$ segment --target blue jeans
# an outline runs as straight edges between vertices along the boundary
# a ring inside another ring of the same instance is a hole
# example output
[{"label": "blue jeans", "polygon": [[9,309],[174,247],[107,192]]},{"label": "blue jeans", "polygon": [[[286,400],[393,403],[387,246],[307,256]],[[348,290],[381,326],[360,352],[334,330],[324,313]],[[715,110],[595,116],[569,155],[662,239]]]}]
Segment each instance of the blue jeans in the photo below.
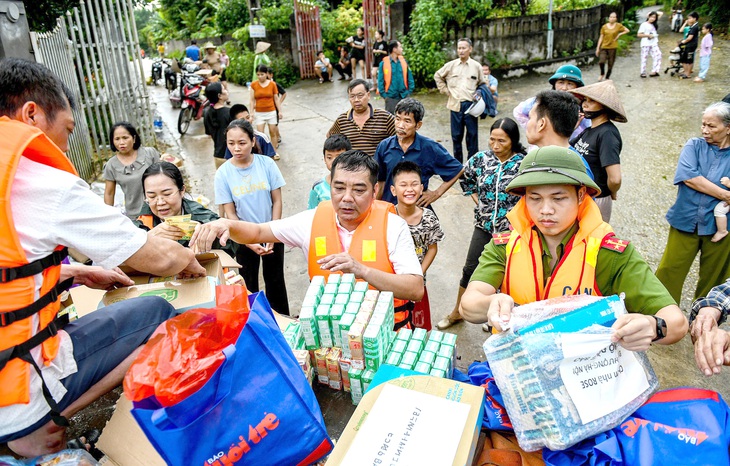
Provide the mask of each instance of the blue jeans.
[{"label": "blue jeans", "polygon": [[708,70],[709,70],[711,55],[706,55],[708,56],[704,56],[700,57],[700,65],[699,78],[704,80],[706,78]]},{"label": "blue jeans", "polygon": [[[73,344],[73,353],[78,371],[60,381],[68,391],[58,403],[59,409],[63,411],[127,358],[135,349],[144,344],[160,323],[175,315],[175,309],[161,297],[140,297],[119,302],[99,309],[70,323],[63,329],[70,337]],[[0,444],[21,438],[37,430],[50,421],[50,411],[45,417],[29,427],[13,434],[0,438]]]},{"label": "blue jeans", "polygon": [[462,141],[464,137],[465,128],[466,128],[467,160],[472,156],[478,152],[478,119],[470,115],[464,113],[473,102],[467,101],[461,102],[461,107],[459,112],[451,111],[451,118],[450,118],[453,149],[453,156],[460,162],[464,162],[462,145]]}]

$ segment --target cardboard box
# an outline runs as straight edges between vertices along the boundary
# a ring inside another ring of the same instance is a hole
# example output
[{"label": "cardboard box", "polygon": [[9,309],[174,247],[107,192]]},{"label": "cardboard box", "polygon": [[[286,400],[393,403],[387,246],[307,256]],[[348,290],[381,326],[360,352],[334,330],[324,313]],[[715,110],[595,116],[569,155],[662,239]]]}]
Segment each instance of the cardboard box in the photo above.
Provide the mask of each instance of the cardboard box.
[{"label": "cardboard box", "polygon": [[96,446],[107,455],[102,460],[103,465],[126,466],[165,466],[166,464],[149,441],[131,414],[132,402],[122,394],[117,403],[113,416],[104,428],[101,436]]},{"label": "cardboard box", "polygon": [[129,299],[144,296],[159,296],[168,301],[179,313],[194,308],[211,308],[215,306],[215,289],[216,283],[213,276],[176,281],[167,281],[163,283],[152,283],[125,287],[106,292],[102,298],[102,305],[105,306]]},{"label": "cardboard box", "polygon": [[[347,457],[348,451],[358,437],[367,427],[367,422],[372,422],[375,406],[385,387],[393,385],[402,389],[406,389],[463,404],[468,405],[468,413],[461,429],[461,433],[453,460],[450,464],[457,466],[472,465],[481,428],[484,392],[483,388],[446,379],[442,379],[428,376],[406,376],[394,379],[374,387],[364,395],[342,434],[327,462],[327,466],[333,466],[353,464],[374,464],[363,457],[351,463]],[[396,419],[391,418],[387,424],[395,424]],[[383,432],[387,433],[390,426],[384,426]],[[419,435],[414,429],[413,434]]]}]

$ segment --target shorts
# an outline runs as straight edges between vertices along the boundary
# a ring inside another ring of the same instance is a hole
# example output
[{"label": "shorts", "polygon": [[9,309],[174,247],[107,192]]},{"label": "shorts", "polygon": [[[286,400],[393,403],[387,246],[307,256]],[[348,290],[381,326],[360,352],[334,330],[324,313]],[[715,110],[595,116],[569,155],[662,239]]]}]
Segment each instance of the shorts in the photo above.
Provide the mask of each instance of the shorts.
[{"label": "shorts", "polygon": [[681,52],[680,51],[680,56],[679,63],[684,64],[693,64],[694,60],[695,50],[689,51],[683,48]]},{"label": "shorts", "polygon": [[255,126],[258,126],[266,124],[276,125],[278,123],[277,112],[276,110],[268,112],[256,112],[254,116],[254,122]]},{"label": "shorts", "polygon": [[[175,309],[166,301],[159,297],[140,297],[109,305],[68,324],[63,330],[68,333],[73,344],[73,353],[78,371],[60,381],[68,391],[58,403],[59,410],[63,411],[127,358],[135,349],[146,342],[149,337],[160,324],[175,315]],[[5,443],[26,436],[40,428],[51,420],[49,410],[48,414],[32,425],[18,432],[0,438],[0,442]]]}]

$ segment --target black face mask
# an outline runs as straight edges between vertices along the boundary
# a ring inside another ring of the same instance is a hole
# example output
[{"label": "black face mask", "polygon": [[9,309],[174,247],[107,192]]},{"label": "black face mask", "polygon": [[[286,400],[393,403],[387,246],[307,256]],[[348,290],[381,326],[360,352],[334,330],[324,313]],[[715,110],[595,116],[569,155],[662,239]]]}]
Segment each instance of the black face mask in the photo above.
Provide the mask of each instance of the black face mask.
[{"label": "black face mask", "polygon": [[588,119],[593,119],[605,113],[606,113],[606,109],[602,107],[602,109],[595,111],[584,111],[583,113],[585,118]]}]

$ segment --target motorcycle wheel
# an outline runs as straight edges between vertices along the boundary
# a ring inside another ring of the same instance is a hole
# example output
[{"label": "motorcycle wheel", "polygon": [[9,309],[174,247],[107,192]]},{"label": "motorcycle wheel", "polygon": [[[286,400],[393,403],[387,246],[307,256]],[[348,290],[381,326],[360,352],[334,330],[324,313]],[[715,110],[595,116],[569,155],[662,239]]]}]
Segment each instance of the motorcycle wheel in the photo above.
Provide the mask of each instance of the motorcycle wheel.
[{"label": "motorcycle wheel", "polygon": [[189,106],[183,109],[182,109],[179,115],[178,120],[178,130],[181,135],[185,134],[189,127],[191,121],[193,117],[193,108]]}]

